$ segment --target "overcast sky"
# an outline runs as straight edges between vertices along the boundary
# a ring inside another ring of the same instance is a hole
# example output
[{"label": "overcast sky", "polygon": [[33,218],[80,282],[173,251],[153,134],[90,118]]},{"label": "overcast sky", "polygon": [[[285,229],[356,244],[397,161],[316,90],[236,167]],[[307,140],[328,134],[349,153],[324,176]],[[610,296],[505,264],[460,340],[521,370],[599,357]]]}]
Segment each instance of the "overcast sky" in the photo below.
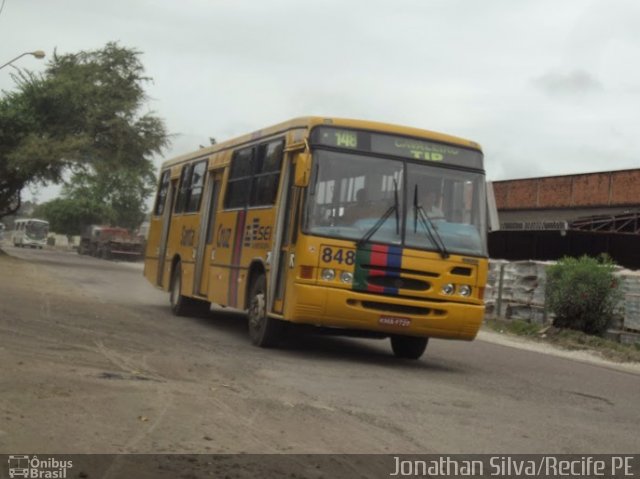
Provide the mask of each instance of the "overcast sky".
[{"label": "overcast sky", "polygon": [[[255,0],[114,0],[107,2],[80,0],[5,0],[0,16],[0,64],[25,51],[43,49],[49,56],[55,51],[66,53],[102,48],[110,40],[143,52],[141,59],[153,83],[148,84],[149,109],[164,119],[174,138],[166,158],[206,146],[211,135],[220,141],[298,116],[323,115],[384,121],[448,133],[477,141],[484,147],[488,179],[494,180],[611,170],[640,167],[640,0]],[[25,56],[14,65],[38,71],[45,61]],[[0,70],[0,89],[12,88],[11,67]],[[52,194],[50,188],[39,194],[41,201]]]}]

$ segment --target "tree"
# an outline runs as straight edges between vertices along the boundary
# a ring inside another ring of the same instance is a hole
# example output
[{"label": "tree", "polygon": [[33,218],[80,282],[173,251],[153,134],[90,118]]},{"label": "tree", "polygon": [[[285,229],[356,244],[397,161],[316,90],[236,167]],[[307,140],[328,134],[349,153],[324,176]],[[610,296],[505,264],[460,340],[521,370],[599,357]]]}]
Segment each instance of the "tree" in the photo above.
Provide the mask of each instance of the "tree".
[{"label": "tree", "polygon": [[103,203],[97,202],[90,198],[70,198],[60,197],[38,206],[35,211],[35,216],[49,220],[51,230],[69,236],[77,235],[81,234],[86,225],[102,223],[109,217],[110,212]]},{"label": "tree", "polygon": [[140,52],[109,43],[103,49],[62,55],[55,53],[43,74],[21,73],[13,76],[18,88],[0,100],[0,218],[17,210],[20,204],[20,193],[28,183],[61,182],[65,172],[72,173],[64,199],[55,206],[69,205],[71,200],[80,201],[80,210],[90,189],[92,201],[104,202],[113,210],[114,222],[124,218],[130,224],[144,214],[144,203],[153,190],[155,182],[152,155],[161,153],[168,144],[168,137],[163,121],[149,112],[143,114],[142,109],[147,99],[142,85],[149,80],[139,59]]},{"label": "tree", "polygon": [[48,170],[43,164],[37,164],[37,159],[21,164],[12,157],[25,141],[30,132],[37,130],[37,123],[33,115],[28,110],[24,96],[16,94],[11,94],[0,99],[0,218],[18,211],[20,207],[20,191],[31,181],[44,180]]},{"label": "tree", "polygon": [[33,215],[47,219],[50,223],[51,229],[61,234],[72,235],[81,234],[85,226],[92,224],[109,224],[122,226],[131,229],[136,229],[145,218],[146,200],[156,186],[153,171],[142,174],[134,174],[128,169],[122,168],[112,172],[108,172],[98,175],[79,172],[74,174],[73,181],[64,186],[60,197],[40,205]]}]

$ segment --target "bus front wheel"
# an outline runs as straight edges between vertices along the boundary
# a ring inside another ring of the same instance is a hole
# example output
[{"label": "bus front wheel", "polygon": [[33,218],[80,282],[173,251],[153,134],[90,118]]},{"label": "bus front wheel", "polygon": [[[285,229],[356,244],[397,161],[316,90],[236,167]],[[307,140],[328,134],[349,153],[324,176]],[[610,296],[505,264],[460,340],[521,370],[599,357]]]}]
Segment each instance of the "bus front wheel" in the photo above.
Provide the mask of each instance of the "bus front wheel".
[{"label": "bus front wheel", "polygon": [[391,336],[391,345],[394,355],[399,358],[408,359],[419,359],[425,351],[428,343],[428,338],[423,338],[407,336]]},{"label": "bus front wheel", "polygon": [[279,320],[268,316],[266,310],[266,283],[265,276],[262,274],[253,280],[250,290],[248,314],[248,326],[250,338],[254,345],[265,348],[277,346],[282,337],[283,323]]}]

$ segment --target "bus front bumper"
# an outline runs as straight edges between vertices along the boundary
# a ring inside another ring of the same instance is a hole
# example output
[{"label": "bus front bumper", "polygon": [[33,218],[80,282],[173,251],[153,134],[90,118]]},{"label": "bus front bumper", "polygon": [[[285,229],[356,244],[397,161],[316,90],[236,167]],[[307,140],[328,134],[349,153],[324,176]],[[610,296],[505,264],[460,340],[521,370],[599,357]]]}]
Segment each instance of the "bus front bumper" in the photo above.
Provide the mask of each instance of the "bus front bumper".
[{"label": "bus front bumper", "polygon": [[484,305],[453,302],[437,302],[425,300],[416,300],[398,297],[370,294],[344,289],[321,287],[312,285],[296,284],[292,308],[287,308],[286,320],[293,322],[333,328],[352,329],[398,335],[467,340],[474,340],[484,318]]}]

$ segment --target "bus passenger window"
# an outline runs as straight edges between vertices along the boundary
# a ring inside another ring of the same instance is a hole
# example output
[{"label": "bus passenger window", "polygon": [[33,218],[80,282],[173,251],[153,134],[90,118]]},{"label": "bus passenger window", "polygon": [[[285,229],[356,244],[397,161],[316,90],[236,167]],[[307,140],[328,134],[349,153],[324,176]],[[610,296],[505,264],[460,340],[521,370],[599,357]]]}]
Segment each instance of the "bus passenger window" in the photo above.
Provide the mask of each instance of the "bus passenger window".
[{"label": "bus passenger window", "polygon": [[162,173],[154,210],[154,215],[159,216],[163,214],[165,207],[165,203],[168,191],[170,180],[170,172],[171,171],[167,170]]},{"label": "bus passenger window", "polygon": [[207,166],[207,161],[202,161],[194,165],[190,183],[190,189],[185,212],[195,212],[199,211],[204,184],[204,179]]},{"label": "bus passenger window", "polygon": [[180,213],[184,212],[189,190],[189,184],[191,177],[191,173],[192,165],[185,165],[182,170],[180,180],[180,184],[175,206],[175,213]]},{"label": "bus passenger window", "polygon": [[265,206],[274,204],[277,194],[283,155],[283,141],[278,141],[258,146],[251,191],[251,195],[250,206]]},{"label": "bus passenger window", "polygon": [[251,175],[253,148],[247,148],[235,152],[232,159],[227,187],[224,201],[225,208],[240,208],[246,206],[251,183]]}]

